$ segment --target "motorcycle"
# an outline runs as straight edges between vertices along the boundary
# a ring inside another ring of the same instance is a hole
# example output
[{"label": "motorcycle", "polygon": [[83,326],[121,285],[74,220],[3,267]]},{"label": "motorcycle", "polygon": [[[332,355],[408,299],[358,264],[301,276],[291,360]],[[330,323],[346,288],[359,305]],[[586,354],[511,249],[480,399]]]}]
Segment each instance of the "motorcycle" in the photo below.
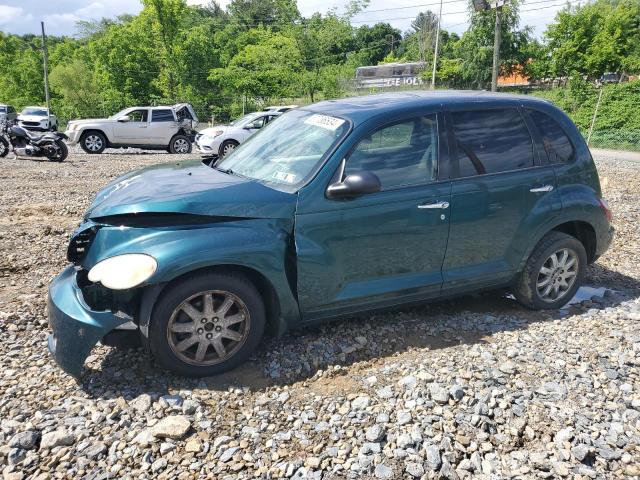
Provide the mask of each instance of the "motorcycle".
[{"label": "motorcycle", "polygon": [[48,132],[41,134],[31,132],[11,122],[4,122],[0,124],[0,158],[5,157],[12,148],[17,157],[41,158],[46,157],[49,161],[58,162],[64,161],[68,155],[68,149],[63,140],[68,138],[65,134],[58,132]]}]

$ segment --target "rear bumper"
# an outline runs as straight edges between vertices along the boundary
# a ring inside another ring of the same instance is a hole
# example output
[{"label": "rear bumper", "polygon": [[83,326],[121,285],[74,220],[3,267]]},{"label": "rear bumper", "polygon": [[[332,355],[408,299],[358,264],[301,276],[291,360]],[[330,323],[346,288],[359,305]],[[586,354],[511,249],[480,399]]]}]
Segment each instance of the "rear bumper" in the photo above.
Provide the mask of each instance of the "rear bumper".
[{"label": "rear bumper", "polygon": [[49,288],[48,303],[48,312],[49,322],[52,332],[48,339],[48,347],[55,360],[63,370],[76,378],[80,377],[85,360],[95,345],[99,341],[109,332],[118,327],[131,321],[131,318],[118,316],[109,311],[93,311],[87,306],[82,297],[82,293],[76,282],[76,272],[74,266],[68,266],[59,276],[54,279]]},{"label": "rear bumper", "polygon": [[611,244],[613,240],[615,234],[615,230],[613,226],[609,226],[608,230],[599,236],[597,240],[596,250],[595,255],[593,260],[594,262],[607,251]]}]

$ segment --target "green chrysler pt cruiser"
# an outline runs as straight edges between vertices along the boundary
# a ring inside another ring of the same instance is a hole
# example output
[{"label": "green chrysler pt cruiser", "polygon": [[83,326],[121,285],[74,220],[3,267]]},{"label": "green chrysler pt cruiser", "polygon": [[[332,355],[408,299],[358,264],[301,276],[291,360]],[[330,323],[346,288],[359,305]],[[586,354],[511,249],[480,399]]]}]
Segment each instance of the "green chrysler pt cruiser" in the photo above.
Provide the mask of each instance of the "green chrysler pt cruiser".
[{"label": "green chrysler pt cruiser", "polygon": [[501,94],[438,91],[386,94],[322,102],[285,113],[224,159],[210,165],[198,161],[161,165],[130,173],[109,184],[97,196],[67,248],[70,265],[50,284],[48,310],[52,331],[48,346],[62,369],[79,377],[85,359],[98,340],[107,343],[122,331],[138,330],[144,346],[161,366],[183,375],[204,376],[226,371],[242,362],[256,348],[266,330],[280,335],[289,328],[361,312],[448,297],[482,289],[509,287],[524,307],[557,309],[571,299],[583,280],[587,264],[595,261],[608,247],[612,239],[611,214],[601,195],[598,175],[587,145],[568,117],[547,101]]}]

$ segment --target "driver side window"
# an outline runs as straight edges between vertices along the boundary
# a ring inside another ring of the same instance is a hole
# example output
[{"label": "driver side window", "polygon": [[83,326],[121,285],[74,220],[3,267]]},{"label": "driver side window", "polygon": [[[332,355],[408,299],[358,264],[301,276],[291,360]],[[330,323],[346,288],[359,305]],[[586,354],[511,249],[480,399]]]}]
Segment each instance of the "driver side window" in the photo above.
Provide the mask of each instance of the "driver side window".
[{"label": "driver side window", "polygon": [[248,128],[253,129],[259,129],[263,127],[265,122],[265,118],[264,116],[256,119],[247,125]]},{"label": "driver side window", "polygon": [[437,179],[438,148],[437,116],[433,114],[413,118],[382,127],[363,137],[348,158],[345,167],[345,176],[368,170],[378,176],[383,190],[429,183]]},{"label": "driver side window", "polygon": [[129,113],[128,112],[129,119],[130,117],[130,122],[135,122],[146,123],[148,118],[148,110],[135,110]]}]

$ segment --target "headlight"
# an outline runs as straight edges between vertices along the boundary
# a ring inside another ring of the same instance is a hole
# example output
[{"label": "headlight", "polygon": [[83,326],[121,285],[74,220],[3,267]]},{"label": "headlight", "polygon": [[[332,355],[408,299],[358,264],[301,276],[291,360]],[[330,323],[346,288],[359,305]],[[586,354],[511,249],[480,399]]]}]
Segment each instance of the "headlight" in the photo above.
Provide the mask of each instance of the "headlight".
[{"label": "headlight", "polygon": [[106,259],[98,263],[89,271],[88,278],[91,282],[101,282],[105,287],[116,290],[122,290],[134,287],[145,281],[153,275],[157,268],[157,262],[153,257],[143,254],[125,254]]}]

